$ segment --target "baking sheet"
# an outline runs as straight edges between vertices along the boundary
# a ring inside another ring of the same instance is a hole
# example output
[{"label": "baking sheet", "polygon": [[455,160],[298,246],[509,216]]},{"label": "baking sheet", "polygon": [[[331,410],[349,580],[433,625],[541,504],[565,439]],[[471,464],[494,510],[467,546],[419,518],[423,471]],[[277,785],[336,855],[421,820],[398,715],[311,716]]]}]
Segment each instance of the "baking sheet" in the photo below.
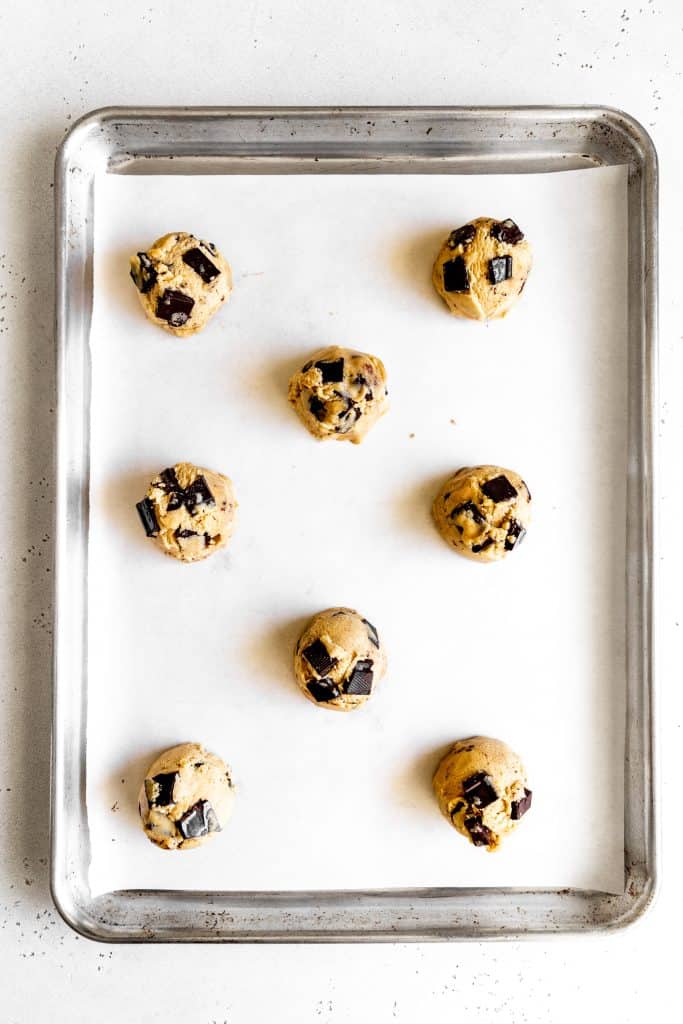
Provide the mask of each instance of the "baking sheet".
[{"label": "baking sheet", "polygon": [[[531,176],[102,176],[96,181],[89,602],[88,793],[92,894],[119,888],[282,889],[492,885],[579,887],[619,892],[623,885],[624,581],[626,432],[626,169],[611,168]],[[534,811],[498,854],[488,855],[461,841],[438,814],[429,785],[434,765],[453,739],[475,732],[499,735],[523,754],[534,793]],[[137,822],[137,791],[145,769],[159,750],[187,739],[198,739],[231,762],[239,788],[234,818],[220,839],[186,856],[164,854],[146,842]],[[522,302],[505,321],[484,326],[452,320],[431,288],[431,261],[448,229],[482,213],[518,219],[534,245],[536,264]],[[217,243],[233,265],[236,292],[217,320],[196,339],[176,340],[145,322],[127,274],[127,255],[170,229],[188,229]],[[521,551],[502,565],[478,566],[450,553],[431,526],[428,506],[439,483],[454,467],[493,461],[520,470],[533,492],[535,520]],[[154,471],[183,458],[229,473],[240,501],[240,522],[229,551],[196,566],[177,565],[144,540],[133,508]],[[330,604],[352,604],[378,625],[390,655],[389,675],[366,708],[349,716],[326,713],[303,700],[291,679],[291,648],[307,617]],[[313,443],[285,402],[287,378],[313,348],[334,343],[368,349],[385,359],[393,408],[361,446]]]}]

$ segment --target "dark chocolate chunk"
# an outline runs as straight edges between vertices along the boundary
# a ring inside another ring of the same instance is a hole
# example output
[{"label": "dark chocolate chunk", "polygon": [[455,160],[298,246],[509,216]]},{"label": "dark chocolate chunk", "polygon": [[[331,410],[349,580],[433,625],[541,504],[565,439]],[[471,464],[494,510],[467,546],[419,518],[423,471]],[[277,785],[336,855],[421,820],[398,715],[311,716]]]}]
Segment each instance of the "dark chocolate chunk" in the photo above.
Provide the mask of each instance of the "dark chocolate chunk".
[{"label": "dark chocolate chunk", "polygon": [[488,265],[490,282],[495,285],[511,278],[513,273],[512,268],[512,257],[508,255],[497,257],[490,260]]},{"label": "dark chocolate chunk", "polygon": [[525,788],[525,795],[522,799],[512,802],[511,807],[511,820],[518,820],[530,809],[532,802],[532,791]]},{"label": "dark chocolate chunk", "polygon": [[218,251],[214,243],[209,242],[202,239],[201,244],[210,251],[213,255],[217,255]]},{"label": "dark chocolate chunk", "polygon": [[463,782],[463,793],[468,803],[474,806],[484,808],[498,799],[498,795],[493,785],[492,779],[484,772],[477,772]]},{"label": "dark chocolate chunk", "polygon": [[157,520],[153,502],[149,498],[145,498],[136,504],[136,508],[143,526],[148,537],[158,536],[159,531],[159,525]]},{"label": "dark chocolate chunk", "polygon": [[342,382],[344,378],[344,359],[340,358],[336,360],[320,361],[315,363],[316,368],[320,370],[322,375],[322,383]]},{"label": "dark chocolate chunk", "polygon": [[508,218],[508,219],[496,223],[491,226],[490,233],[492,237],[499,241],[510,244],[517,244],[524,238],[524,234],[514,221]]},{"label": "dark chocolate chunk", "polygon": [[327,416],[327,410],[326,403],[313,394],[309,399],[309,409],[316,419],[321,422],[325,420]]},{"label": "dark chocolate chunk", "polygon": [[302,368],[301,373],[305,373],[312,368],[313,364],[313,362],[312,361],[308,361]]},{"label": "dark chocolate chunk", "polygon": [[330,679],[311,680],[307,685],[308,690],[317,702],[328,702],[340,697],[340,691],[335,683]]},{"label": "dark chocolate chunk", "polygon": [[453,249],[460,245],[466,246],[474,239],[476,232],[475,226],[471,224],[467,224],[451,232],[448,239],[448,247]]},{"label": "dark chocolate chunk", "polygon": [[302,651],[302,655],[308,662],[317,674],[322,677],[327,675],[338,663],[336,658],[331,657],[325,645],[320,639],[316,639]]},{"label": "dark chocolate chunk", "polygon": [[443,263],[443,283],[445,292],[457,292],[461,293],[469,291],[470,285],[466,264],[462,256],[458,256],[454,259]]},{"label": "dark chocolate chunk", "polygon": [[220,274],[219,270],[199,248],[193,248],[184,253],[182,258],[183,262],[196,272],[205,283],[209,284]]},{"label": "dark chocolate chunk", "polygon": [[189,529],[185,529],[177,528],[173,536],[177,539],[185,539],[199,535],[194,531]]},{"label": "dark chocolate chunk", "polygon": [[353,383],[360,387],[364,387],[368,385],[368,382],[366,378],[363,374],[357,374],[353,379]]},{"label": "dark chocolate chunk", "polygon": [[179,830],[185,839],[191,839],[203,837],[209,833],[221,830],[215,811],[208,800],[201,799],[190,808],[177,822]]},{"label": "dark chocolate chunk", "polygon": [[182,327],[187,323],[195,303],[193,298],[177,290],[166,289],[157,301],[156,316],[164,320],[174,327]]},{"label": "dark chocolate chunk", "polygon": [[505,550],[511,550],[523,540],[526,534],[526,531],[522,525],[517,521],[513,519],[510,523],[505,541]]},{"label": "dark chocolate chunk", "polygon": [[173,803],[173,796],[174,786],[178,775],[175,771],[168,773],[161,773],[151,778],[145,779],[145,791],[150,806],[167,806]]},{"label": "dark chocolate chunk", "polygon": [[451,817],[459,813],[464,809],[466,805],[463,801],[458,801],[454,806],[451,812]]},{"label": "dark chocolate chunk", "polygon": [[201,504],[211,506],[215,505],[215,499],[203,474],[201,474],[183,491],[185,504],[192,515],[194,513],[196,506]]},{"label": "dark chocolate chunk", "polygon": [[491,546],[494,542],[493,538],[489,537],[480,544],[474,544],[471,549],[473,553],[477,554]]},{"label": "dark chocolate chunk", "polygon": [[469,833],[474,846],[487,846],[491,845],[493,839],[493,835],[490,829],[486,826],[478,819],[474,817],[470,817],[464,819],[464,825]]},{"label": "dark chocolate chunk", "polygon": [[528,486],[524,480],[522,482],[527,492],[527,494],[529,502],[531,502],[532,498]]},{"label": "dark chocolate chunk", "polygon": [[371,693],[373,678],[373,662],[369,659],[357,661],[351,674],[344,686],[344,692],[348,694],[357,695],[367,695]]},{"label": "dark chocolate chunk", "polygon": [[139,291],[143,294],[148,293],[157,281],[157,272],[152,262],[144,251],[137,253],[140,267],[136,268],[131,267],[130,275]]},{"label": "dark chocolate chunk", "polygon": [[501,475],[485,482],[481,486],[483,493],[495,503],[509,500],[517,496],[518,492],[505,475]]},{"label": "dark chocolate chunk", "polygon": [[485,519],[475,504],[471,501],[466,501],[453,509],[450,514],[450,518],[454,519],[460,514],[465,513],[472,517],[475,523],[482,525],[485,523]]},{"label": "dark chocolate chunk", "polygon": [[368,629],[369,637],[370,641],[379,649],[380,645],[378,632],[375,626],[370,622],[366,619],[361,619]]},{"label": "dark chocolate chunk", "polygon": [[166,493],[176,492],[180,492],[182,489],[176,475],[174,467],[168,467],[162,471],[159,475],[162,485]]}]

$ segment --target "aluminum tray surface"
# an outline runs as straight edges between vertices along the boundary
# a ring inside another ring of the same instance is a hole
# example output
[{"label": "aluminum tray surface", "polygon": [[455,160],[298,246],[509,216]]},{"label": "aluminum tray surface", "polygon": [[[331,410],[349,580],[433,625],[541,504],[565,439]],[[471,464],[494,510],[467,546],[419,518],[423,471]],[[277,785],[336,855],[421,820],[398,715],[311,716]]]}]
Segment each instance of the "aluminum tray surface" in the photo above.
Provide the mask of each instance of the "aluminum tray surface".
[{"label": "aluminum tray surface", "polygon": [[[73,127],[58,153],[56,165],[58,416],[51,882],[54,901],[65,919],[82,934],[105,941],[341,941],[512,938],[616,928],[635,920],[651,902],[656,884],[656,832],[653,721],[653,494],[657,257],[657,171],[655,150],[644,129],[627,115],[608,108],[527,108],[406,108],[286,109],[202,108],[107,109],[89,114]],[[619,164],[628,164],[628,434],[626,592],[626,702],[624,844],[624,888],[620,895],[574,889],[456,888],[401,890],[285,892],[116,891],[93,897],[88,888],[89,843],[86,797],[87,625],[87,569],[90,381],[89,334],[92,304],[93,228],[93,184],[96,173],[142,174],[449,173],[465,174],[546,172]]]}]

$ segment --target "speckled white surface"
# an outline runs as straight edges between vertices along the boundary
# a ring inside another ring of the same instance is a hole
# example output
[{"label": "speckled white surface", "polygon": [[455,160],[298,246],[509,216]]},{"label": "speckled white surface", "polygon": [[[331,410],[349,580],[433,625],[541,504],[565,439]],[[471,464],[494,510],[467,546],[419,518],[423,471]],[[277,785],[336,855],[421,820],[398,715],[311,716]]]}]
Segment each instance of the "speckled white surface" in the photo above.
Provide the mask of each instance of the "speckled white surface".
[{"label": "speckled white surface", "polygon": [[[342,6],[303,0],[242,4],[228,1],[198,10],[176,0],[156,3],[89,1],[62,5],[36,0],[32,4],[0,6],[0,37],[3,41],[0,261],[0,426],[2,446],[0,481],[5,519],[0,557],[0,633],[2,640],[0,695],[0,1019],[4,1022],[187,1021],[196,1024],[250,1022],[453,1021],[570,1022],[578,1018],[624,1023],[677,1016],[679,930],[683,899],[676,871],[683,837],[677,787],[682,711],[678,516],[683,500],[678,439],[683,436],[680,265],[683,86],[683,11],[678,0],[567,3],[511,0],[439,0],[428,7],[404,0],[348,1]],[[659,626],[660,737],[662,750],[663,882],[657,905],[638,926],[610,938],[482,945],[131,948],[99,946],[77,937],[56,917],[47,887],[53,392],[52,167],[55,147],[74,119],[91,108],[107,104],[500,103],[604,103],[624,107],[652,132],[661,159],[661,551]]]}]

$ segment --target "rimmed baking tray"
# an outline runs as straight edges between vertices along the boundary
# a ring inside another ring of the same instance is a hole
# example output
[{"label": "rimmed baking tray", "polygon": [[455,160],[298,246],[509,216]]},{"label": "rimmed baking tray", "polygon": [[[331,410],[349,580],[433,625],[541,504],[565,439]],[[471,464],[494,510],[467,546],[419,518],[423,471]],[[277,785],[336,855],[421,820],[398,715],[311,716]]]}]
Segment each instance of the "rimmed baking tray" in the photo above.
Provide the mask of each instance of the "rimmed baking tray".
[{"label": "rimmed baking tray", "polygon": [[[624,113],[604,108],[532,108],[172,109],[110,109],[89,114],[74,127],[60,149],[56,165],[57,267],[58,435],[51,880],[55,903],[66,920],[83,935],[107,941],[337,941],[507,938],[616,928],[638,918],[652,898],[656,881],[653,714],[653,422],[656,332],[657,176],[655,151],[645,131]],[[626,704],[623,892],[619,895],[578,889],[434,888],[407,890],[276,892],[115,891],[93,897],[88,886],[89,842],[86,796],[87,630],[90,379],[89,330],[92,306],[94,178],[97,172],[145,174],[300,173],[515,173],[558,171],[616,164],[628,164],[628,446],[626,540]]]}]

